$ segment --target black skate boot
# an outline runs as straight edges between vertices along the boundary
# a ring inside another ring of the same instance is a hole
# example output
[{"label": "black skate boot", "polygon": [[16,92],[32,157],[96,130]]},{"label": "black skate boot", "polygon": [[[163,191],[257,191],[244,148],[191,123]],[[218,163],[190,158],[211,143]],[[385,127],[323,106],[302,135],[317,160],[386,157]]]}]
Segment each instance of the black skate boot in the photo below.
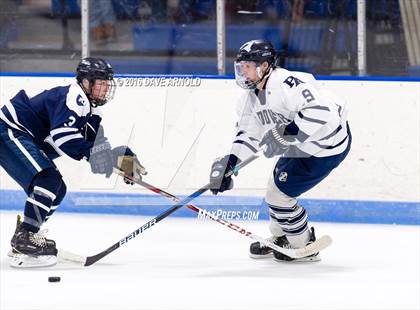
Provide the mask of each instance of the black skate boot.
[{"label": "black skate boot", "polygon": [[[15,230],[14,235],[16,235],[22,223],[22,220],[20,215],[17,216],[17,221]],[[12,248],[8,253],[9,258],[10,257],[13,257],[13,255],[19,253]]]},{"label": "black skate boot", "polygon": [[57,254],[56,243],[52,240],[48,239],[42,234],[46,231],[43,231],[36,233],[26,230],[22,225],[22,221],[19,215],[15,232],[11,240],[12,251],[11,255],[12,259],[11,263],[12,267],[32,267],[49,266],[54,265],[57,261]]},{"label": "black skate boot", "polygon": [[[299,258],[292,258],[282,253],[275,251],[273,251],[274,259],[278,261],[297,262],[311,262],[320,261],[321,259],[318,253],[313,254],[305,257]],[[277,238],[275,244],[281,247],[286,248],[292,248],[292,247],[288,240],[286,236],[282,236],[282,237]],[[310,233],[310,238],[307,244],[307,245],[313,243],[316,239],[313,226],[312,228],[311,226],[309,233]]]},{"label": "black skate boot", "polygon": [[[255,242],[250,245],[250,257],[254,259],[272,258],[273,256],[273,249],[264,245],[259,242]],[[276,244],[277,239],[281,237],[271,236],[273,237],[266,239],[269,241]]]}]

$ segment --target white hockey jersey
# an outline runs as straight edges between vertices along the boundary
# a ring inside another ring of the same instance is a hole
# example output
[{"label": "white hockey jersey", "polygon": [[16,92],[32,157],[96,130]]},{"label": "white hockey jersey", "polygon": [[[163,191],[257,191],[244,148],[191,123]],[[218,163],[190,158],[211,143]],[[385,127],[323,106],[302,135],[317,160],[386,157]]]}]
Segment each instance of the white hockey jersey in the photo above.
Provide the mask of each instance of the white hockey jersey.
[{"label": "white hockey jersey", "polygon": [[308,156],[323,157],[337,155],[344,151],[348,144],[347,111],[344,102],[338,100],[330,93],[320,88],[313,75],[302,72],[289,71],[281,68],[275,68],[271,74],[263,90],[256,90],[246,91],[239,100],[237,108],[238,117],[236,138],[233,143],[231,152],[243,160],[257,151],[259,143],[266,131],[273,128],[277,123],[284,123],[288,132],[292,132],[294,137],[291,143],[298,150],[299,156]]}]

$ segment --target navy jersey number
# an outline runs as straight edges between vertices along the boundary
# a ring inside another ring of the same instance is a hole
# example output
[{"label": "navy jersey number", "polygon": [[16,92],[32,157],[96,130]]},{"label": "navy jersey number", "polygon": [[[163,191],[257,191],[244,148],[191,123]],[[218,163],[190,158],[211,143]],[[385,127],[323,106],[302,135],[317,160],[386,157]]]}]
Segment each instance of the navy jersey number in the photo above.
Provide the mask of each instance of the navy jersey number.
[{"label": "navy jersey number", "polygon": [[314,100],[315,100],[315,98],[312,93],[311,93],[309,89],[304,89],[302,92],[302,94],[306,100],[307,102],[308,103]]}]

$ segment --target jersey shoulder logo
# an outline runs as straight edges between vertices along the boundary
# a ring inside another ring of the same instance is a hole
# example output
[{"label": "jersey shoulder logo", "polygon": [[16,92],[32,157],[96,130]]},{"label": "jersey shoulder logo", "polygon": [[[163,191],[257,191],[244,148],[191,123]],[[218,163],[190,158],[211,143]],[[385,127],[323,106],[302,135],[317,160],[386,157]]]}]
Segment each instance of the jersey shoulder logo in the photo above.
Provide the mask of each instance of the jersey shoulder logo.
[{"label": "jersey shoulder logo", "polygon": [[301,80],[296,77],[292,76],[290,76],[288,77],[282,82],[286,84],[291,88],[295,86],[298,86],[300,84],[306,83],[305,82]]},{"label": "jersey shoulder logo", "polygon": [[278,178],[280,182],[286,182],[287,180],[288,175],[287,172],[281,171],[283,172],[280,172],[279,178]]},{"label": "jersey shoulder logo", "polygon": [[83,97],[82,98],[81,94],[79,94],[76,99],[76,102],[78,106],[83,106],[85,105],[85,101]]}]

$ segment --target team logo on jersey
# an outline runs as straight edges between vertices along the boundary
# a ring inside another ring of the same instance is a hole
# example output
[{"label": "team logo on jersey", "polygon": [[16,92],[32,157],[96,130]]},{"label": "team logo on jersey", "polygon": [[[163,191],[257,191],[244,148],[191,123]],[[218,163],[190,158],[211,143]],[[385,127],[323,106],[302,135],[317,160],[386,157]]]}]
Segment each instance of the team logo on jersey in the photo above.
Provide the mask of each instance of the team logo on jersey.
[{"label": "team logo on jersey", "polygon": [[297,78],[293,76],[289,76],[289,77],[285,79],[283,83],[287,84],[291,88],[295,86],[298,86],[299,84],[306,83]]},{"label": "team logo on jersey", "polygon": [[279,178],[278,178],[280,182],[286,182],[287,180],[287,176],[288,176],[287,172],[284,172],[284,171],[280,173]]},{"label": "team logo on jersey", "polygon": [[77,105],[82,106],[86,105],[85,104],[85,101],[81,95],[79,94],[76,99],[76,101]]}]

